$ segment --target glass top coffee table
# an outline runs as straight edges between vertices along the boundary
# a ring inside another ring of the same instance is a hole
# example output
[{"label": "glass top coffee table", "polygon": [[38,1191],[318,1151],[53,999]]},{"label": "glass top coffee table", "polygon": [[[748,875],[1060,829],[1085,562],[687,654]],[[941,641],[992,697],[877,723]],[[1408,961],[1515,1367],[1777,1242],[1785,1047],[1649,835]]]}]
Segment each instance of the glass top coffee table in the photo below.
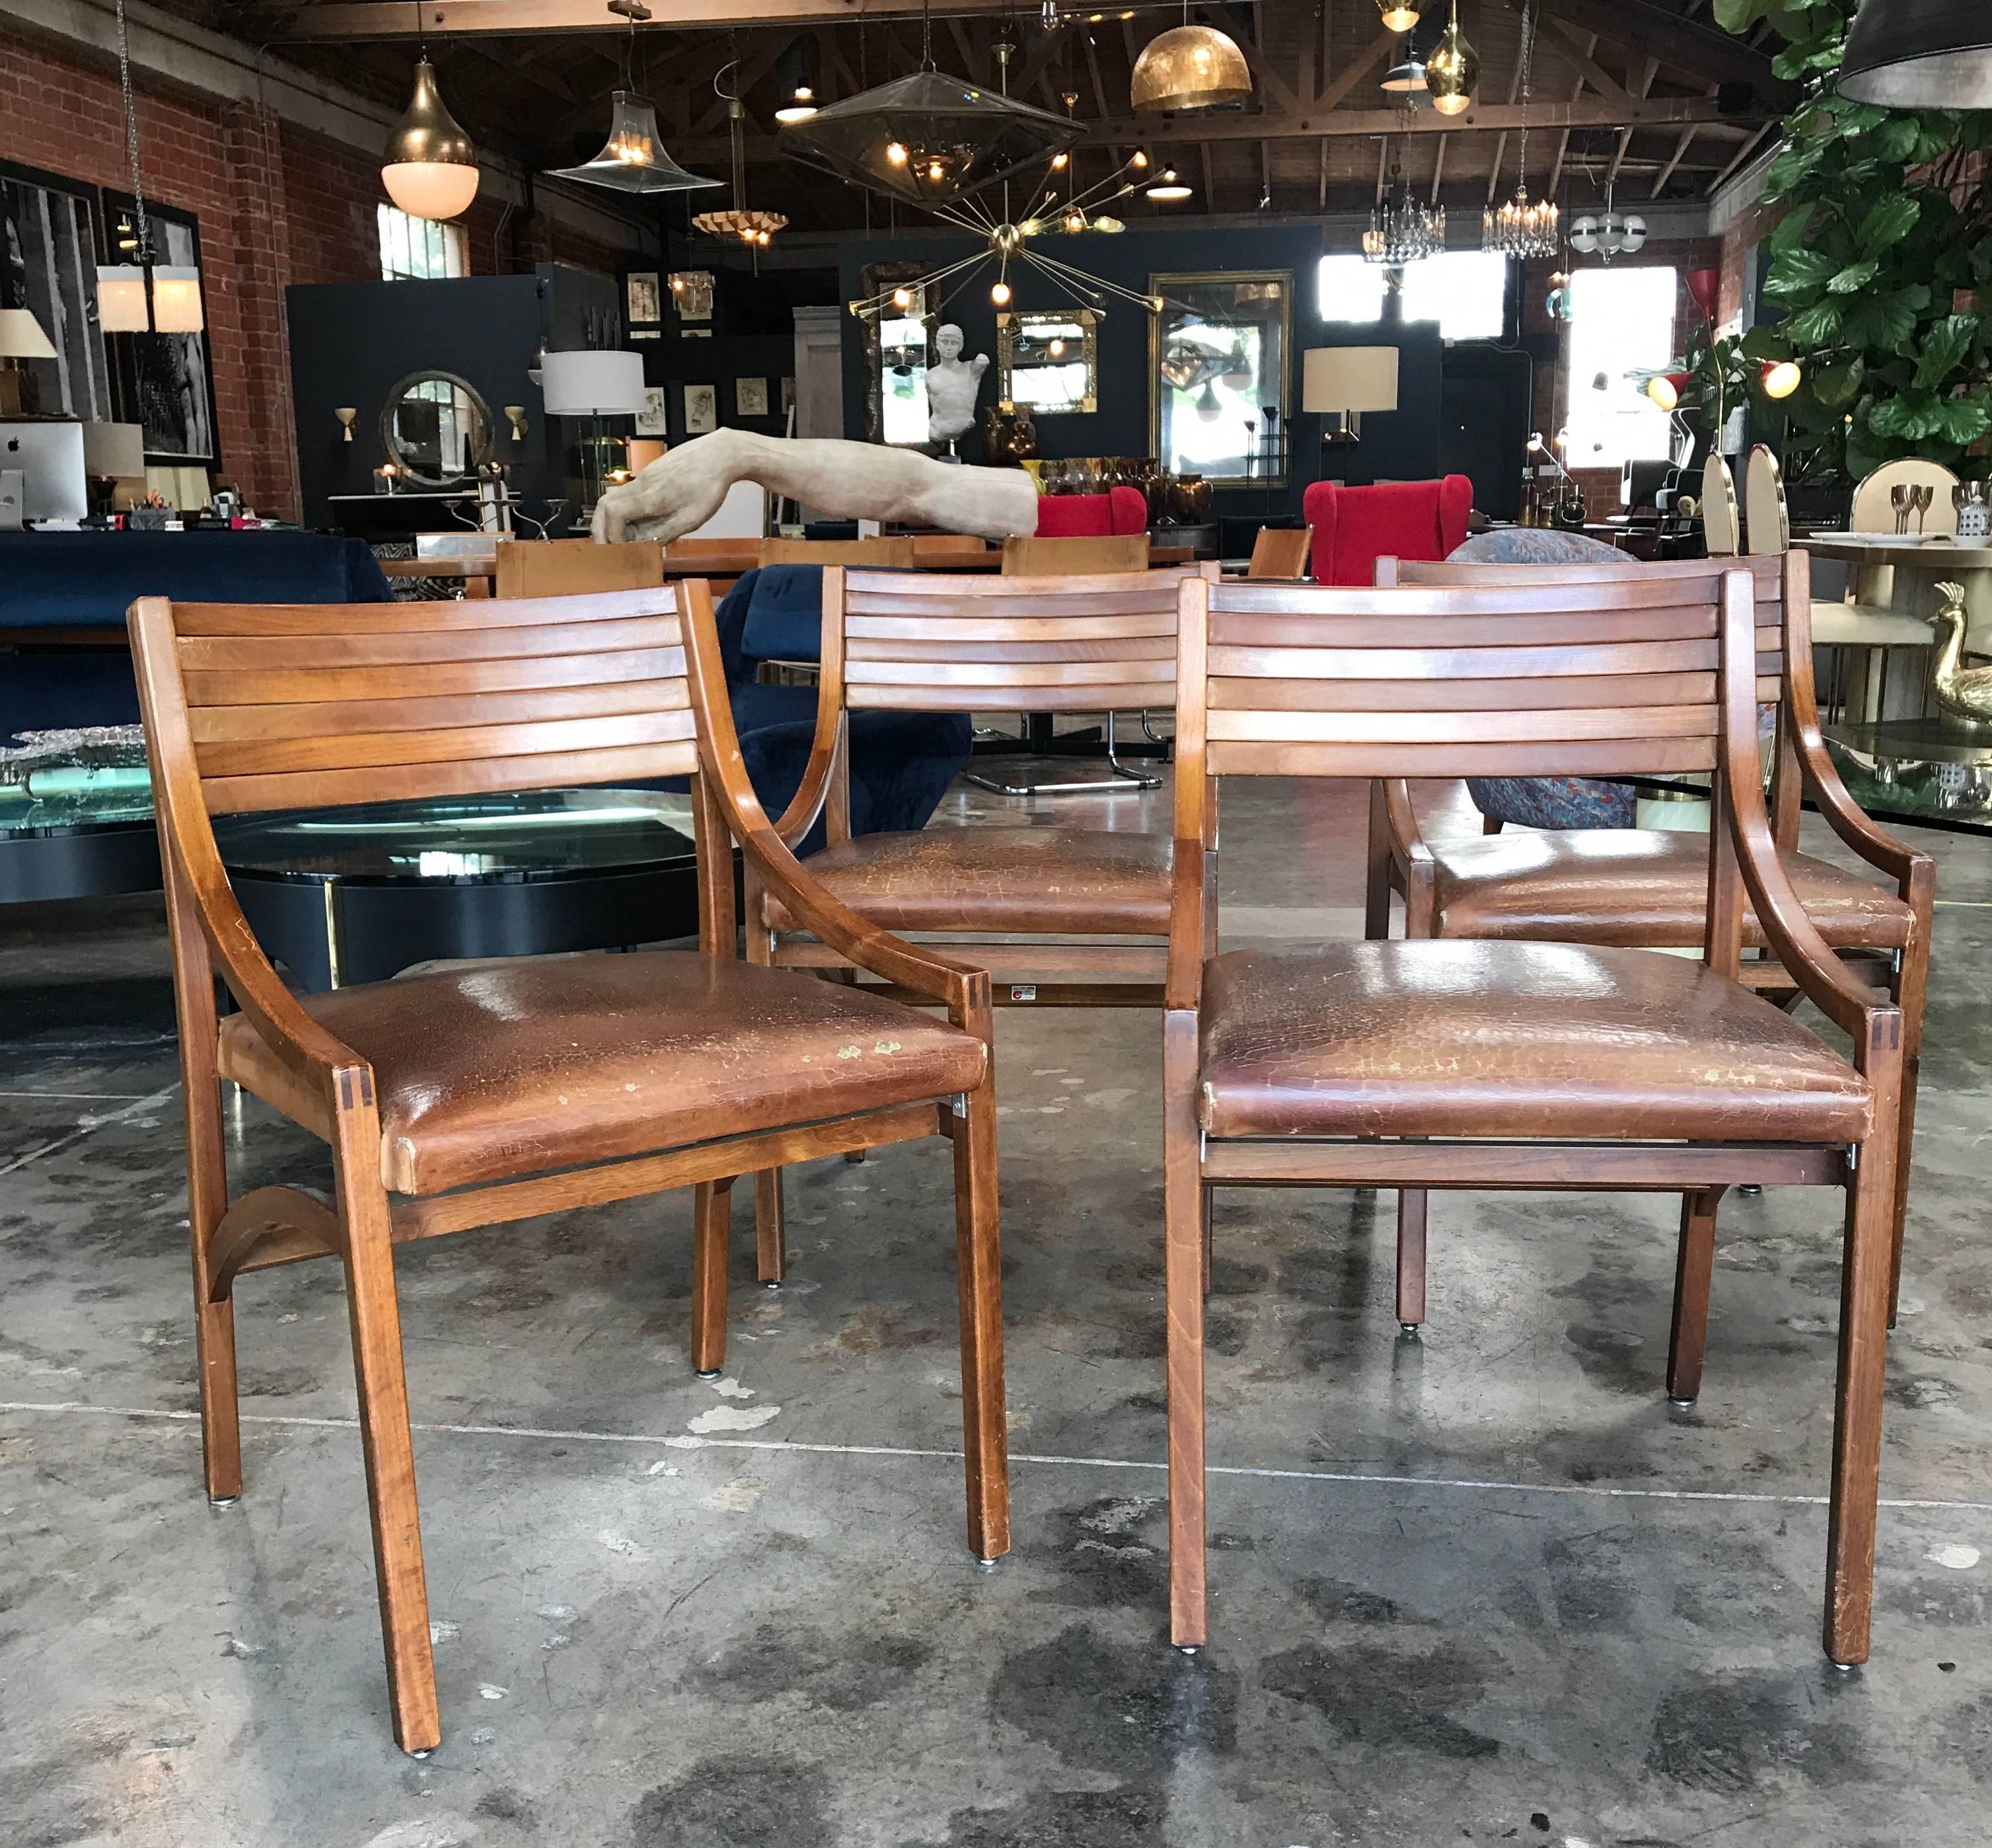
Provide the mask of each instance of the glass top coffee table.
[{"label": "glass top coffee table", "polygon": [[72,899],[158,890],[161,882],[149,779],[135,728],[104,728],[86,731],[29,735],[27,742],[0,747],[0,904]]},{"label": "glass top coffee table", "polygon": [[416,963],[619,947],[691,935],[698,929],[696,864],[689,796],[651,790],[603,788],[541,791],[217,817],[215,837],[239,902],[267,953],[312,990],[384,979]]},{"label": "glass top coffee table", "polygon": [[1871,722],[1845,721],[1822,727],[1829,753],[1854,801],[1877,820],[1900,821],[1963,832],[1992,831],[1992,727],[1977,728],[1940,714]]}]

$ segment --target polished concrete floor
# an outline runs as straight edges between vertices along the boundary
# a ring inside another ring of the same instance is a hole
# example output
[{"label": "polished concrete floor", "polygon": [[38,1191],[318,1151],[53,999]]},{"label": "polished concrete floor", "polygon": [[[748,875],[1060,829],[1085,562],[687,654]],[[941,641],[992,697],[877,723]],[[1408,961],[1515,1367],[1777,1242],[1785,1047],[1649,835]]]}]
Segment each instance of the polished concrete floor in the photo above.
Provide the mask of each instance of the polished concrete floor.
[{"label": "polished concrete floor", "polygon": [[[716,1386],[687,1368],[688,1202],[677,1195],[410,1248],[399,1266],[445,1741],[426,1763],[402,1758],[388,1737],[339,1275],[322,1263],[261,1274],[239,1291],[248,1488],[237,1506],[210,1510],[200,1492],[170,994],[155,904],[0,916],[0,1848],[100,1843],[351,1848],[1299,1848],[1477,1841],[1606,1846],[1983,1843],[1992,1831],[1992,1257],[1982,1236],[1992,1149],[1992,851],[1977,840],[1922,834],[1943,863],[1903,1318],[1891,1351],[1874,1659],[1841,1676],[1817,1648],[1837,1291],[1837,1217],[1826,1198],[1796,1192],[1725,1203],[1705,1396],[1682,1414],[1661,1393],[1674,1212],[1668,1201],[1492,1195],[1434,1200],[1431,1324],[1401,1340],[1390,1312],[1390,1200],[1352,1193],[1221,1195],[1210,1342],[1213,1646],[1192,1660],[1166,1647],[1157,1022],[1143,1013],[1005,1014],[1000,1028],[1002,1201],[1016,1550],[984,1571],[963,1544],[948,1161],[933,1144],[793,1171],[793,1280],[777,1294],[752,1287],[745,1203],[737,1213],[732,1355]],[[1268,783],[1229,794],[1224,885],[1233,941],[1352,933],[1359,842],[1353,801]],[[239,1177],[318,1178],[313,1147],[253,1105],[240,1114]],[[941,821],[1082,813],[961,793]],[[1161,824],[1164,797],[1124,795],[1082,812],[1126,827]]]}]

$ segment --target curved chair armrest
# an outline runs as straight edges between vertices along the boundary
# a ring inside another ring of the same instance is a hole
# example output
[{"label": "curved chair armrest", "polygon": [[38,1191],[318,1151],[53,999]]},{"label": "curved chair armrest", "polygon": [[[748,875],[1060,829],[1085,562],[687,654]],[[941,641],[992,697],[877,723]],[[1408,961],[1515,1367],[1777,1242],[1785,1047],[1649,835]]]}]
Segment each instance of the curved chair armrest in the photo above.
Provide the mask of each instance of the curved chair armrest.
[{"label": "curved chair armrest", "polygon": [[220,859],[202,792],[179,669],[169,600],[148,597],[134,602],[128,619],[150,755],[155,805],[161,825],[161,850],[169,880],[191,908],[213,960],[233,997],[275,1056],[305,1081],[320,1086],[336,1106],[338,1072],[369,1069],[367,1062],[311,1017],[281,980],[241,911]]},{"label": "curved chair armrest", "polygon": [[1434,859],[1425,842],[1412,803],[1407,781],[1401,778],[1376,779],[1390,851],[1400,868],[1407,875],[1414,865],[1431,866]]},{"label": "curved chair armrest", "polygon": [[1838,837],[1864,860],[1898,882],[1901,896],[1909,901],[1934,888],[1935,863],[1932,857],[1897,840],[1859,806],[1847,789],[1827,750],[1814,714],[1802,719],[1794,713],[1794,731],[1800,759],[1803,785]]},{"label": "curved chair armrest", "polygon": [[699,749],[708,786],[725,823],[761,881],[813,935],[858,967],[947,1006],[951,1018],[987,1039],[989,1033],[990,982],[986,971],[916,946],[869,922],[810,875],[766,816],[748,777],[728,704],[708,585],[698,579],[684,584],[681,616],[699,732]]},{"label": "curved chair armrest", "polygon": [[1823,939],[1804,909],[1778,852],[1765,803],[1758,740],[1754,592],[1748,572],[1739,571],[1724,575],[1721,626],[1722,771],[1729,827],[1745,888],[1773,953],[1809,999],[1862,1047],[1869,1043],[1876,1017],[1896,1010],[1887,995],[1859,981]]}]

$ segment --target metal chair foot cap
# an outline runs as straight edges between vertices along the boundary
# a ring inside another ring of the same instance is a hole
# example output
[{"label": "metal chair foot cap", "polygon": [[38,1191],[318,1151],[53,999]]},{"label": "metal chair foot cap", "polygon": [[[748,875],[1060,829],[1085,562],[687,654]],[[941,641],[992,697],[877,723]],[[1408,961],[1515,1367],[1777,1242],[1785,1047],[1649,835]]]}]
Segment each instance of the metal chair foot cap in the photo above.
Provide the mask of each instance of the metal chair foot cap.
[{"label": "metal chair foot cap", "polygon": [[999,1563],[999,1556],[978,1557],[977,1563],[981,1568],[986,1571],[994,1571]]},{"label": "metal chair foot cap", "polygon": [[1759,1184],[1743,1184],[1738,1185],[1736,1191],[1741,1197],[1753,1197],[1760,1196],[1764,1190]]},{"label": "metal chair foot cap", "polygon": [[1667,1403],[1674,1408],[1683,1410],[1692,1409],[1697,1403],[1697,1399],[1691,1397],[1680,1397],[1670,1396]]},{"label": "metal chair foot cap", "polygon": [[760,1280],[763,1288],[770,1291],[778,1290],[783,1287],[783,1279],[764,1279]]},{"label": "metal chair foot cap", "polygon": [[239,1495],[218,1498],[211,1496],[208,1498],[209,1505],[215,1509],[227,1509],[236,1505],[240,1499]]},{"label": "metal chair foot cap", "polygon": [[1850,1674],[1857,1671],[1861,1665],[1832,1661],[1830,1665],[1836,1671],[1843,1674]]},{"label": "metal chair foot cap", "polygon": [[426,1761],[432,1758],[434,1748],[419,1748],[408,1752],[406,1755],[419,1761]]},{"label": "metal chair foot cap", "polygon": [[1418,1322],[1400,1322],[1400,1334],[1409,1336],[1414,1336],[1419,1334],[1422,1325]]},{"label": "metal chair foot cap", "polygon": [[694,1376],[700,1380],[708,1382],[719,1379],[722,1376],[723,1369],[716,1368],[711,1369],[695,1369]]},{"label": "metal chair foot cap", "polygon": [[1179,1645],[1176,1646],[1179,1652],[1187,1656],[1193,1657],[1198,1654],[1200,1645]]}]

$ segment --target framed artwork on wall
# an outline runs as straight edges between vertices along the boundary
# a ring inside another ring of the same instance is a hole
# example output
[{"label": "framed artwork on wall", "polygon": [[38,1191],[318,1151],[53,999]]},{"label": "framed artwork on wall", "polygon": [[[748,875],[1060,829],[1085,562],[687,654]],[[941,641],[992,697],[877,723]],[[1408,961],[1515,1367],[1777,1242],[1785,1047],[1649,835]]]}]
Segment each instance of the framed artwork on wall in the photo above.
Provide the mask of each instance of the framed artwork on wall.
[{"label": "framed artwork on wall", "polygon": [[738,377],[735,380],[735,414],[741,417],[765,418],[769,414],[769,401],[766,378],[763,377]]},{"label": "framed artwork on wall", "polygon": [[[213,387],[206,334],[203,333],[122,334],[110,337],[122,421],[140,424],[143,430],[147,462],[161,465],[214,466],[220,461]],[[193,215],[148,200],[145,213],[150,239],[158,264],[203,270],[198,220]],[[134,209],[130,196],[106,190],[102,197],[103,262],[115,262],[114,227]]]},{"label": "framed artwork on wall", "polygon": [[663,318],[658,273],[630,271],[626,279],[626,317],[633,328],[659,324]]},{"label": "framed artwork on wall", "polygon": [[111,370],[97,322],[95,275],[99,241],[96,189],[37,170],[0,162],[0,309],[27,309],[56,349],[55,358],[22,362],[23,410],[36,414],[71,416],[86,421],[115,421],[115,399]]},{"label": "framed artwork on wall", "polygon": [[683,386],[684,426],[687,436],[710,433],[718,428],[717,386],[712,384],[698,384]]},{"label": "framed artwork on wall", "polygon": [[665,388],[660,386],[650,386],[645,388],[643,409],[636,414],[633,434],[644,437],[663,437],[669,435]]}]

